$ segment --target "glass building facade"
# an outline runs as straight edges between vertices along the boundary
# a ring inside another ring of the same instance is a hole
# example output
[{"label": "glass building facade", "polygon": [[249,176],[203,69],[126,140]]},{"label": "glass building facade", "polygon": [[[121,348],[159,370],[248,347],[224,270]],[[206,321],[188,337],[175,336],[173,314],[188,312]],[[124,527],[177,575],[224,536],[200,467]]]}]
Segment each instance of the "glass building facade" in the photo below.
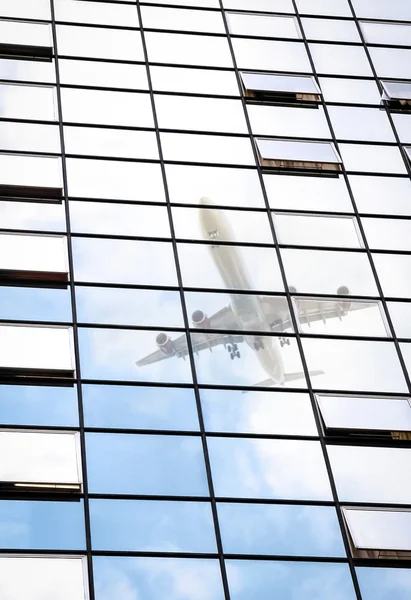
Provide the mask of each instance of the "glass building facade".
[{"label": "glass building facade", "polygon": [[408,600],[411,588],[411,3],[401,0],[0,0],[0,595],[11,600],[267,600]]}]

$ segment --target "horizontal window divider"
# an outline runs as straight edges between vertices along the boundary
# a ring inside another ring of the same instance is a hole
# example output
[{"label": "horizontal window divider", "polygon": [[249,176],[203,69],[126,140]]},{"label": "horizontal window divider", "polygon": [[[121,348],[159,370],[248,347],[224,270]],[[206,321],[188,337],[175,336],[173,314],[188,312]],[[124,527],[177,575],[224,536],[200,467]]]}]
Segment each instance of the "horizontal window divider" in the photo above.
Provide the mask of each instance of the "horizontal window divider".
[{"label": "horizontal window divider", "polygon": [[78,556],[82,557],[86,555],[86,550],[84,549],[79,550],[55,549],[36,549],[6,548],[0,548],[0,557],[7,555],[16,555],[33,556],[37,556],[41,555],[42,557],[47,556]]},{"label": "horizontal window divider", "polygon": [[[145,28],[143,23],[142,31],[145,33],[161,33],[165,34],[192,35],[203,37],[218,38],[226,39],[226,34],[223,32],[201,31],[195,31],[184,29],[173,29],[149,27]],[[180,7],[174,6],[177,10]],[[191,8],[190,6],[185,8]]]},{"label": "horizontal window divider", "polygon": [[135,163],[156,164],[160,164],[158,159],[139,158],[119,157],[115,157],[100,155],[90,155],[74,154],[66,153],[65,158],[71,159],[92,160],[103,161],[120,162]]},{"label": "horizontal window divider", "polygon": [[[97,433],[104,434],[111,433],[116,434],[135,435],[175,436],[179,437],[183,436],[198,437],[202,435],[201,430],[172,430],[152,428],[152,429],[125,428],[117,427],[113,428],[85,426],[83,430],[87,433]],[[242,439],[264,439],[281,440],[304,441],[316,441],[320,439],[319,436],[289,435],[281,434],[264,434],[240,432],[220,432],[208,431],[206,428],[205,433],[207,437],[218,437]],[[26,427],[30,430],[34,428]],[[20,426],[14,426],[15,429]],[[56,429],[52,428],[53,432]]]},{"label": "horizontal window divider", "polygon": [[331,500],[308,500],[273,498],[250,498],[228,497],[218,497],[217,495],[216,500],[219,503],[251,504],[276,505],[301,506],[335,506],[335,503]]},{"label": "horizontal window divider", "polygon": [[61,89],[74,89],[102,91],[114,92],[129,93],[145,94],[149,94],[149,90],[147,88],[129,87],[124,88],[122,87],[115,87],[105,86],[77,84],[61,83],[60,86]]},{"label": "horizontal window divider", "polygon": [[[73,203],[80,201],[80,202],[99,203],[103,202],[105,204],[122,204],[142,206],[151,207],[149,206],[166,207],[166,201],[152,201],[136,200],[132,200],[124,199],[126,200],[99,198],[92,198],[73,196],[68,196],[68,200]],[[187,207],[194,206],[191,204],[186,204]],[[267,209],[260,209],[265,211]]]},{"label": "horizontal window divider", "polygon": [[59,27],[59,25],[88,28],[87,27],[100,29],[134,31],[138,34],[141,30],[141,26],[117,25],[98,23],[86,22],[76,21],[69,21],[55,20],[55,25]]},{"label": "horizontal window divider", "polygon": [[[50,231],[51,230],[42,230],[20,229],[0,228],[0,233],[21,234],[25,235],[44,236],[66,236],[67,232],[62,230],[58,231],[54,230]],[[8,197],[1,197],[0,195],[0,199],[4,201],[8,201]],[[25,200],[20,200],[23,201]]]},{"label": "horizontal window divider", "polygon": [[21,60],[27,60],[39,62],[52,62],[54,55],[54,51],[51,46],[29,45],[22,44],[6,43],[0,42],[0,59]]},{"label": "horizontal window divider", "polygon": [[225,560],[242,560],[269,561],[294,562],[323,563],[344,564],[348,564],[348,559],[343,557],[311,556],[285,555],[275,555],[247,554],[236,554],[224,553]]},{"label": "horizontal window divider", "polygon": [[95,287],[112,288],[131,289],[140,290],[169,291],[173,291],[178,292],[179,288],[176,286],[161,286],[151,285],[135,284],[103,282],[94,282],[78,281],[74,281],[75,287]]},{"label": "horizontal window divider", "polygon": [[139,325],[119,325],[115,324],[93,323],[78,322],[77,327],[81,329],[85,329],[89,328],[98,329],[122,330],[135,331],[152,331],[154,332],[161,331],[173,333],[186,333],[186,330],[182,327],[157,326]]},{"label": "horizontal window divider", "polygon": [[[117,130],[140,131],[152,132],[155,133],[155,128],[146,126],[130,126],[110,124],[100,123],[91,123],[79,122],[63,121],[62,125],[66,127],[72,126],[84,128],[99,129]],[[97,155],[102,159],[107,158],[105,159],[128,160],[124,158]],[[133,161],[137,160],[141,160],[145,162],[159,162],[159,159],[127,159]],[[81,155],[73,154],[67,154],[66,152],[65,156],[74,156],[78,157],[83,158],[88,155],[80,154]]]},{"label": "horizontal window divider", "polygon": [[[181,383],[169,382],[147,381],[141,381],[119,380],[111,379],[113,380],[101,379],[92,379],[83,377],[81,380],[82,384],[100,385],[101,384],[106,385],[140,387],[148,387],[169,388],[178,389],[176,388],[187,389],[193,389],[194,386],[192,382],[190,383]],[[395,395],[398,397],[398,394]]]},{"label": "horizontal window divider", "polygon": [[164,552],[159,551],[155,552],[139,551],[121,551],[99,550],[93,550],[91,554],[94,556],[119,557],[150,558],[176,558],[199,559],[219,559],[220,556],[217,552],[213,553],[208,552],[206,553],[174,552]]},{"label": "horizontal window divider", "polygon": [[411,510],[411,504],[398,503],[376,502],[366,502],[344,501],[340,500],[338,503],[341,507],[346,508],[377,509],[386,510],[384,509],[395,510]]},{"label": "horizontal window divider", "polygon": [[[9,500],[18,501],[27,501],[62,502],[80,503],[84,498],[84,494],[80,491],[54,490],[39,490],[35,491],[32,489],[17,488],[16,491],[8,491],[0,488],[0,504],[2,500],[11,501]],[[0,554],[4,551],[0,548]]]},{"label": "horizontal window divider", "polygon": [[[42,425],[12,424],[8,424],[2,423],[0,426],[0,431],[9,430],[15,431],[18,430],[32,432],[53,432],[73,432],[75,433],[80,431],[80,427],[66,426]],[[1,390],[1,384],[0,386],[0,392]]]},{"label": "horizontal window divider", "polygon": [[[0,318],[0,324],[14,325],[34,326],[49,328],[59,328],[61,327],[68,328],[72,327],[72,322],[66,321],[48,321],[32,320],[4,319]],[[2,426],[0,423],[0,430]],[[37,287],[43,287],[42,285]],[[0,371],[1,373],[1,366]]]},{"label": "horizontal window divider", "polygon": [[141,501],[156,501],[179,502],[183,501],[209,503],[211,498],[208,496],[172,495],[148,494],[113,494],[95,493],[89,492],[88,497],[91,499],[112,500]]},{"label": "horizontal window divider", "polygon": [[[120,64],[139,65],[144,66],[147,64],[143,61],[100,57],[80,56],[76,56],[59,53],[57,58],[66,60],[95,62],[106,63]],[[198,70],[213,70],[225,72],[235,72],[234,67],[228,67],[208,65],[193,65],[185,63],[176,63],[158,62],[152,61],[154,62],[148,62],[149,66],[171,67],[176,68],[190,68]],[[373,79],[371,76],[369,79]]]}]

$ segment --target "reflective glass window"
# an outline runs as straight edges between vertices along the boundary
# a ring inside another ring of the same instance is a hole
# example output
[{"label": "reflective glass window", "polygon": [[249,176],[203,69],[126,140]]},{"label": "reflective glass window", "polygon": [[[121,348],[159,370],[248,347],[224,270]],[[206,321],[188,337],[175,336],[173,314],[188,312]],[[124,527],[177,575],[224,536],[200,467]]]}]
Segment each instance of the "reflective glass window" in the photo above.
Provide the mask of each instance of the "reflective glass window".
[{"label": "reflective glass window", "polygon": [[[401,142],[410,144],[411,140],[411,114],[393,114],[392,116],[394,124]],[[411,161],[411,150],[409,147],[404,148],[409,158]],[[411,93],[410,98],[409,102],[411,103]],[[400,100],[400,107],[402,104]]]},{"label": "reflective glass window", "polygon": [[[5,154],[0,154],[0,186],[15,186],[17,197],[19,194],[18,190],[21,186],[30,187],[41,187],[46,192],[53,193],[49,188],[55,188],[60,191],[60,198],[62,185],[61,159],[58,157],[37,156]],[[31,192],[28,189],[26,196]],[[6,195],[12,195],[11,191]]]},{"label": "reflective glass window", "polygon": [[[207,11],[159,7],[155,7],[141,6],[142,22],[145,29],[160,29],[200,32],[201,31],[213,33],[225,33],[224,23],[220,12],[214,11]],[[180,5],[186,2],[179,2]]]},{"label": "reflective glass window", "polygon": [[[380,104],[381,94],[375,81],[356,79],[333,78],[329,77],[320,77],[320,84],[325,100],[331,102],[343,102],[349,104],[355,103],[368,104]],[[329,109],[333,108],[330,105]]]},{"label": "reflective glass window", "polygon": [[56,120],[56,113],[54,88],[50,86],[30,86],[18,84],[0,84],[1,104],[0,116],[5,117],[44,120]]},{"label": "reflective glass window", "polygon": [[278,238],[279,244],[304,245],[333,246],[338,247],[362,247],[362,243],[359,231],[355,220],[351,217],[344,217],[318,216],[299,214],[291,214],[279,213],[273,215],[274,223]]},{"label": "reflective glass window", "polygon": [[308,13],[320,15],[326,15],[350,17],[352,16],[347,0],[333,0],[332,5],[326,0],[297,0],[297,6],[300,13]]},{"label": "reflective glass window", "polygon": [[35,4],[30,0],[16,0],[10,3],[6,0],[1,3],[0,10],[0,16],[5,17],[11,17],[29,19],[40,19],[49,20],[51,19],[50,10],[50,5],[48,0],[38,0]]},{"label": "reflective glass window", "polygon": [[[199,6],[204,7],[215,8],[219,8],[219,0],[167,0],[167,5],[186,6],[194,7],[198,8]],[[145,4],[158,4],[157,0],[145,0]]]},{"label": "reflective glass window", "polygon": [[228,12],[227,17],[230,33],[237,35],[257,36],[268,37],[278,37],[296,39],[300,38],[301,34],[299,28],[298,23],[295,17],[287,17],[264,15],[262,16],[251,13],[242,13]]},{"label": "reflective glass window", "polygon": [[266,135],[303,137],[326,138],[330,138],[330,133],[324,113],[322,108],[308,111],[302,108],[258,105],[249,105],[247,108],[253,132],[257,135]]},{"label": "reflective glass window", "polygon": [[411,214],[411,204],[409,200],[411,191],[411,181],[407,178],[368,176],[360,176],[350,175],[349,180],[359,212],[366,213],[373,213],[406,215]]},{"label": "reflective glass window", "polygon": [[398,147],[340,143],[339,147],[345,166],[348,171],[361,171],[375,173],[383,172],[381,173],[405,174],[406,170],[404,162]]},{"label": "reflective glass window", "polygon": [[357,140],[394,142],[395,140],[392,128],[387,116],[384,112],[378,109],[361,108],[334,106],[328,108],[336,137],[342,139]]},{"label": "reflective glass window", "polygon": [[368,567],[358,568],[357,566],[356,571],[360,586],[363,600],[386,600],[391,597],[395,597],[398,600],[407,600],[411,583],[411,569],[389,568],[374,568]]},{"label": "reflective glass window", "polygon": [[232,600],[248,600],[251,596],[256,600],[265,600],[269,597],[274,597],[281,589],[281,600],[311,600],[315,598],[319,600],[326,600],[328,596],[344,600],[352,600],[356,598],[348,566],[343,564],[275,561],[228,560],[226,562],[231,596]]},{"label": "reflective glass window", "polygon": [[359,341],[349,340],[303,339],[303,346],[309,369],[316,375],[311,378],[312,385],[317,388],[343,390],[349,391],[406,393],[407,391],[401,367],[394,344],[385,342]]},{"label": "reflective glass window", "polygon": [[377,22],[362,22],[360,25],[366,42],[372,44],[381,44],[402,46],[411,46],[411,26],[409,25],[397,23]]},{"label": "reflective glass window", "polygon": [[411,404],[408,398],[371,397],[363,396],[338,396],[318,394],[317,399],[325,425],[328,430],[351,430],[360,432],[373,430],[382,432],[387,431],[411,431]]},{"label": "reflective glass window", "polygon": [[[268,12],[273,10],[272,0],[223,0],[224,8],[229,9],[248,10]],[[291,0],[276,0],[275,9],[277,12],[294,13],[294,8]]]},{"label": "reflective glass window", "polygon": [[411,100],[411,83],[405,82],[385,81],[381,82],[386,96],[391,99],[404,99]]},{"label": "reflective glass window", "polygon": [[200,437],[148,435],[113,434],[89,433],[87,437],[88,479],[90,491],[99,493],[143,494],[164,495],[206,496],[208,492],[202,445]]},{"label": "reflective glass window", "polygon": [[374,254],[373,259],[383,291],[386,296],[408,298],[411,296],[411,281],[409,277],[411,266],[411,255],[379,254]]},{"label": "reflective glass window", "polygon": [[8,456],[8,460],[3,463],[0,468],[0,486],[16,491],[20,488],[27,489],[49,490],[58,489],[70,491],[75,490],[80,490],[81,477],[78,450],[79,450],[79,441],[76,434],[70,433],[17,431],[8,430],[0,432],[0,453]]},{"label": "reflective glass window", "polygon": [[7,320],[50,321],[70,321],[72,316],[71,307],[70,293],[68,289],[57,289],[42,287],[18,287],[15,285],[8,286],[4,285],[0,287],[0,318]]},{"label": "reflective glass window", "polygon": [[147,44],[149,62],[156,62],[173,64],[227,67],[232,68],[233,66],[227,40],[222,37],[216,37],[210,38],[206,36],[200,36],[172,33],[173,34],[165,33],[146,32],[145,37]]},{"label": "reflective glass window", "polygon": [[58,600],[87,600],[88,596],[87,586],[87,572],[84,559],[79,556],[21,556],[17,555],[9,556],[2,555],[0,559],[0,592],[3,597],[12,600],[25,600],[29,589],[31,600],[42,600],[48,597],[60,598]]},{"label": "reflective glass window", "polygon": [[80,328],[80,350],[82,365],[82,373],[85,378],[125,381],[142,381],[180,383],[191,383],[192,379],[189,361],[181,359],[187,354],[187,341],[185,335],[179,332],[173,332],[139,331],[115,329],[104,329]]},{"label": "reflective glass window", "polygon": [[316,435],[317,431],[308,395],[297,393],[292,394],[279,391],[272,392],[250,391],[246,394],[237,390],[204,390],[200,392],[206,430],[215,432],[293,435]]},{"label": "reflective glass window", "polygon": [[[21,552],[25,550],[68,550],[72,552],[80,552],[85,550],[84,506],[82,501],[71,502],[61,501],[44,501],[0,500],[0,548],[15,549]],[[27,599],[27,588],[25,597]],[[47,576],[46,581],[50,581]]]},{"label": "reflective glass window", "polygon": [[411,20],[411,7],[406,3],[401,0],[394,0],[388,4],[383,0],[376,0],[371,4],[369,4],[368,0],[354,0],[353,5],[358,17],[362,18],[385,19]]},{"label": "reflective glass window", "polygon": [[1,38],[0,49],[0,55],[12,58],[22,58],[27,57],[42,60],[51,60],[53,52],[52,43],[51,29],[49,24],[41,23],[31,23],[20,21],[0,20],[0,34]]},{"label": "reflective glass window", "polygon": [[255,161],[250,140],[245,137],[241,138],[224,136],[210,135],[201,135],[178,133],[162,133],[160,134],[164,158],[168,160],[193,162],[218,163],[232,165],[255,165]]},{"label": "reflective glass window", "polygon": [[192,389],[139,386],[83,385],[83,399],[86,425],[92,427],[179,430],[198,430],[199,426],[194,394]]},{"label": "reflective glass window", "polygon": [[242,71],[240,74],[246,97],[283,102],[302,102],[306,101],[311,102],[319,101],[321,96],[321,92],[313,77],[305,76],[284,76],[265,73],[249,72]]},{"label": "reflective glass window", "polygon": [[401,510],[362,509],[354,508],[344,508],[343,511],[354,546],[356,550],[370,550],[376,552],[378,557],[384,558],[384,551],[411,551],[411,511]]},{"label": "reflective glass window", "polygon": [[393,322],[394,328],[396,330],[397,336],[411,338],[411,303],[403,302],[389,302],[388,305],[390,315]]},{"label": "reflective glass window", "polygon": [[65,148],[67,153],[86,155],[148,159],[158,159],[158,150],[156,137],[154,132],[111,129],[106,128],[102,129],[85,127],[77,127],[65,126],[64,130]]},{"label": "reflective glass window", "polygon": [[369,47],[369,51],[378,77],[401,78],[411,78],[411,50],[407,49],[384,48],[376,47]]},{"label": "reflective glass window", "polygon": [[0,58],[0,75],[2,79],[9,80],[19,80],[36,83],[40,81],[44,83],[56,83],[55,65],[51,61],[47,62],[32,60],[20,60]]},{"label": "reflective glass window", "polygon": [[4,150],[13,151],[44,152],[60,153],[60,140],[59,129],[57,125],[42,125],[31,123],[25,123],[0,121],[0,135],[1,145]]},{"label": "reflective glass window", "polygon": [[61,55],[84,57],[104,58],[131,61],[144,61],[144,55],[139,31],[90,27],[82,27],[67,25],[56,25],[58,45],[58,50]]},{"label": "reflective glass window", "polygon": [[406,250],[411,250],[411,221],[400,219],[363,218],[362,221],[369,246],[373,249]]},{"label": "reflective glass window", "polygon": [[340,164],[341,160],[337,153],[333,144],[331,143],[276,140],[267,138],[256,138],[256,142],[259,154],[260,164],[267,167],[324,170],[335,171],[337,172],[341,170]]},{"label": "reflective glass window", "polygon": [[60,79],[62,84],[70,84],[103,87],[138,89],[148,89],[146,69],[144,65],[136,65],[116,62],[116,63],[93,61],[85,61],[70,59],[63,59],[59,58],[59,63]]},{"label": "reflective glass window", "polygon": [[95,500],[90,500],[92,536],[94,549],[105,549],[123,551],[133,551],[144,550],[170,552],[197,552],[201,553],[216,552],[216,545],[210,504],[204,502],[170,501]]},{"label": "reflective glass window", "polygon": [[83,0],[80,2],[73,2],[73,0],[56,0],[55,9],[55,17],[57,21],[63,21],[85,23],[99,24],[113,26],[119,26],[138,27],[138,23],[137,12],[134,6],[125,4],[117,3],[114,4],[102,2],[88,2]]},{"label": "reflective glass window", "polygon": [[310,48],[317,72],[321,74],[325,73],[332,74],[347,75],[372,76],[372,72],[365,52],[363,48],[359,46],[339,45],[331,45],[310,43]]},{"label": "reflective glass window", "polygon": [[316,442],[279,440],[222,438],[212,437],[208,443],[216,497],[304,499],[329,500],[331,492],[320,445]]},{"label": "reflective glass window", "polygon": [[11,200],[9,201],[2,200],[0,203],[0,211],[2,227],[6,229],[25,229],[47,231],[65,231],[65,214],[63,205],[50,202],[47,205],[45,202],[39,203],[31,201],[24,202]]},{"label": "reflective glass window", "polygon": [[307,54],[303,44],[294,42],[246,39],[242,38],[234,38],[232,42],[235,53],[237,64],[240,69],[259,69],[302,72],[310,73],[311,69]]},{"label": "reflective glass window", "polygon": [[259,504],[218,503],[218,514],[224,552],[234,554],[284,555],[327,556],[340,556],[344,555],[344,550],[337,518],[334,508],[313,506],[299,506]]},{"label": "reflective glass window", "polygon": [[1,324],[0,329],[0,338],[2,342],[0,348],[0,369],[3,373],[19,375],[26,374],[47,374],[51,376],[72,377],[74,372],[72,351],[71,330],[67,327],[21,326],[17,325]]},{"label": "reflective glass window", "polygon": [[[302,24],[306,37],[313,40],[326,40],[348,42],[359,42],[361,41],[354,21],[331,19],[302,18]],[[328,9],[325,14],[330,15]]]},{"label": "reflective glass window", "polygon": [[282,253],[288,284],[299,293],[332,294],[346,295],[348,290],[348,295],[377,295],[377,289],[367,256],[363,253],[316,250],[282,249]]},{"label": "reflective glass window", "polygon": [[411,450],[406,448],[366,447],[329,446],[328,451],[340,501],[395,503],[409,503],[411,495],[411,483],[408,475],[410,467]]},{"label": "reflective glass window", "polygon": [[239,96],[239,90],[236,77],[234,71],[222,71],[207,69],[160,66],[150,65],[150,72],[154,90],[157,91],[170,91],[174,92]]},{"label": "reflective glass window", "polygon": [[187,600],[190,596],[204,600],[224,600],[219,562],[217,560],[209,559],[155,558],[107,557],[95,557],[93,561],[94,567],[93,571],[95,583],[96,600],[115,600],[120,587],[128,590],[137,598],[142,596],[148,600],[160,600],[165,597],[175,600]]}]

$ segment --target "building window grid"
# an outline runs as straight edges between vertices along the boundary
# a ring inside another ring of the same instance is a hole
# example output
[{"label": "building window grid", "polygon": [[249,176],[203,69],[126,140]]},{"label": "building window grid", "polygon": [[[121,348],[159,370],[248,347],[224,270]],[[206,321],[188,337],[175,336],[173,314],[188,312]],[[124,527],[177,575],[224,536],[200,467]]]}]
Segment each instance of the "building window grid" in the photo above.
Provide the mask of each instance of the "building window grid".
[{"label": "building window grid", "polygon": [[[90,494],[87,490],[87,478],[84,447],[85,447],[85,432],[90,431],[96,431],[96,428],[89,428],[84,426],[84,420],[82,417],[83,409],[81,399],[81,393],[79,393],[80,422],[80,426],[79,430],[82,436],[82,452],[85,489],[84,488],[85,507],[88,506],[88,498],[93,497],[105,497],[105,495]],[[385,296],[383,294],[380,285],[379,287],[379,295],[384,307],[389,324],[393,341],[396,346],[398,352],[401,358],[399,346],[399,339],[395,334],[389,313],[387,307]],[[87,551],[90,573],[92,573],[91,568],[92,568],[91,559],[92,554],[91,543],[91,533],[89,519],[89,512],[87,507],[86,510],[87,549]],[[202,428],[199,434],[204,441],[204,447],[206,454],[206,464],[208,464],[208,476],[209,484],[212,490],[212,480],[210,464],[207,455],[206,436],[214,436],[215,434],[205,431],[203,422]],[[198,408],[201,412],[201,403],[198,390],[206,386],[197,383],[196,378],[195,365],[191,356],[191,366],[194,379],[194,388],[196,391]],[[70,253],[70,259],[71,273],[73,273],[73,259],[71,247],[71,238],[77,236],[77,234],[72,234],[70,230],[69,219],[69,215],[67,211],[68,225],[67,235],[69,243]],[[68,201],[67,190],[67,175],[65,167],[65,158],[64,145],[63,147],[63,155],[62,153],[64,180],[66,193],[65,194],[65,200],[66,206]],[[79,349],[77,333],[75,333],[76,337],[76,370],[80,375],[80,363],[78,351]],[[73,278],[71,278],[70,287],[73,304],[75,301],[75,283]],[[83,324],[77,322],[76,312],[74,308],[73,317],[73,323],[74,329],[76,332],[78,327],[82,327]],[[353,15],[353,19],[361,33],[359,21],[354,12],[351,2],[349,2]],[[186,312],[184,312],[185,316],[184,318],[185,326],[183,331],[189,332],[190,330],[188,318]],[[61,118],[61,99],[60,101],[59,122],[59,127],[62,134],[63,131],[63,122]],[[357,217],[358,221],[362,221],[359,217],[363,215],[357,211],[355,207],[355,203],[351,192],[351,197],[353,201],[354,209],[354,213]],[[354,570],[354,565],[362,563],[351,559],[348,553],[348,561],[352,566],[352,573]],[[160,163],[162,166],[163,176],[165,176],[164,165],[168,162],[163,160],[160,153]],[[337,498],[336,492],[334,489],[334,502],[329,504],[339,506],[340,504]],[[393,128],[394,132],[396,132],[389,110],[386,108],[386,112]],[[219,554],[221,561],[222,565],[224,556],[222,552],[221,539],[220,540]],[[410,384],[403,360],[401,362],[408,385]],[[57,44],[56,45],[56,68],[58,74],[58,60],[59,58]],[[381,86],[374,69],[373,70],[373,75],[381,91]],[[271,210],[269,209],[267,203],[267,207],[265,210],[271,223]],[[364,252],[371,258],[371,253],[367,244]],[[60,98],[60,88],[63,87],[57,80],[57,91]],[[401,145],[397,135],[396,134],[396,141],[392,144],[401,147]],[[356,589],[358,599],[361,599],[361,593],[357,584]],[[346,171],[342,174],[345,178],[348,188],[350,189]],[[225,588],[226,596],[228,599],[228,584],[226,579],[225,581]],[[159,142],[159,131],[161,131],[157,126],[153,129],[156,133]],[[215,521],[215,525],[218,530],[217,514],[215,509],[214,515]],[[411,171],[406,159],[405,162],[409,176]],[[279,251],[280,246],[276,243],[274,244],[279,256],[280,256]],[[319,437],[325,445],[325,440],[324,440],[320,429]],[[297,18],[302,16],[302,12],[299,16],[297,8],[294,2]],[[333,142],[338,146],[338,141],[332,134]],[[313,386],[309,386],[309,391],[312,397],[313,393]],[[80,392],[81,383],[82,379],[80,377],[78,380],[79,391]],[[55,30],[55,25],[56,23],[53,19],[53,34],[56,35]],[[289,302],[291,298],[290,294],[287,290],[286,295]],[[153,92],[152,87],[148,92],[153,99]],[[332,474],[330,466],[328,465],[329,474],[332,480]],[[91,589],[91,598],[94,598],[94,591],[92,586]],[[303,42],[308,49],[307,40],[304,38]],[[324,108],[326,109],[328,104],[334,104],[323,102]],[[173,246],[176,247],[176,239],[173,237]],[[101,431],[107,431],[111,433],[112,429],[106,430],[102,427]],[[254,500],[241,499],[241,502],[253,501]],[[220,1],[221,6],[219,10],[224,11],[224,7]],[[372,67],[372,62],[367,50],[366,51]],[[168,212],[170,219],[172,218],[170,209],[169,207]],[[362,43],[366,49],[367,47],[362,37]],[[308,368],[305,362],[305,371],[307,374]],[[183,311],[185,311],[184,304],[184,298],[182,295],[183,303]],[[179,281],[180,284],[179,289],[181,289],[181,273]],[[144,37],[144,28],[142,26],[141,30]],[[347,542],[344,532],[342,534],[345,541]],[[211,499],[215,506],[215,497]],[[300,336],[297,332],[296,336],[297,340]],[[170,207],[170,203],[168,199],[167,206]],[[384,218],[385,215],[378,215],[379,217]],[[329,121],[330,128],[332,132],[331,122]],[[363,229],[362,231],[363,236],[366,240]],[[106,382],[107,386],[113,382]],[[374,276],[376,276],[376,272],[374,267]],[[302,351],[301,341],[299,347]],[[290,437],[295,440],[295,435]],[[235,69],[237,76],[239,72]],[[357,443],[368,443],[365,441]],[[138,12],[140,12],[138,5],[137,7]],[[245,134],[247,137],[251,133]],[[374,441],[372,445],[377,445]],[[174,498],[178,501],[178,496]],[[375,564],[373,563],[367,562],[367,564]],[[219,386],[210,386],[214,388]],[[344,506],[348,504],[350,503],[344,503]],[[92,577],[90,577],[90,581],[92,582]],[[402,152],[405,159],[404,151]],[[227,36],[229,39],[229,35],[227,32]],[[149,70],[149,66],[147,63],[147,67]],[[79,286],[83,284],[79,282]],[[157,385],[152,383],[149,385]],[[408,445],[405,441],[404,445]],[[277,501],[273,500],[274,504]],[[285,271],[283,274],[285,278]],[[404,301],[404,299],[400,299],[399,300]],[[159,431],[154,433],[161,433]],[[22,427],[17,424],[16,426]],[[172,8],[176,8],[174,5]],[[181,95],[185,95],[182,92]],[[155,109],[153,103],[153,109]],[[86,283],[82,285],[88,285]],[[383,503],[382,506],[386,506]],[[96,554],[100,554],[98,551]],[[408,218],[404,216],[403,218]],[[35,429],[34,427],[30,429]],[[394,506],[390,504],[389,506]]]}]

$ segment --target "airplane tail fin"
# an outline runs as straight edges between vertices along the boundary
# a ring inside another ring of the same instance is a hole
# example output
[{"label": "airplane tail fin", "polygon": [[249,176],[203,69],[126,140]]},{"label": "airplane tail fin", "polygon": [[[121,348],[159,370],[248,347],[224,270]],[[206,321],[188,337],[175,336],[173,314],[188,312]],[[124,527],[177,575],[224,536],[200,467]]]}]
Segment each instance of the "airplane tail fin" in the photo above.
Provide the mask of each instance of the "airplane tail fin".
[{"label": "airplane tail fin", "polygon": [[[305,377],[305,373],[301,371],[302,372],[297,372],[289,373],[284,375],[285,383],[286,383],[306,378]],[[255,386],[262,387],[272,387],[276,383],[270,378],[259,382],[255,384]],[[319,375],[324,374],[324,371],[320,370],[316,370],[314,371],[308,371],[311,377]]]}]

